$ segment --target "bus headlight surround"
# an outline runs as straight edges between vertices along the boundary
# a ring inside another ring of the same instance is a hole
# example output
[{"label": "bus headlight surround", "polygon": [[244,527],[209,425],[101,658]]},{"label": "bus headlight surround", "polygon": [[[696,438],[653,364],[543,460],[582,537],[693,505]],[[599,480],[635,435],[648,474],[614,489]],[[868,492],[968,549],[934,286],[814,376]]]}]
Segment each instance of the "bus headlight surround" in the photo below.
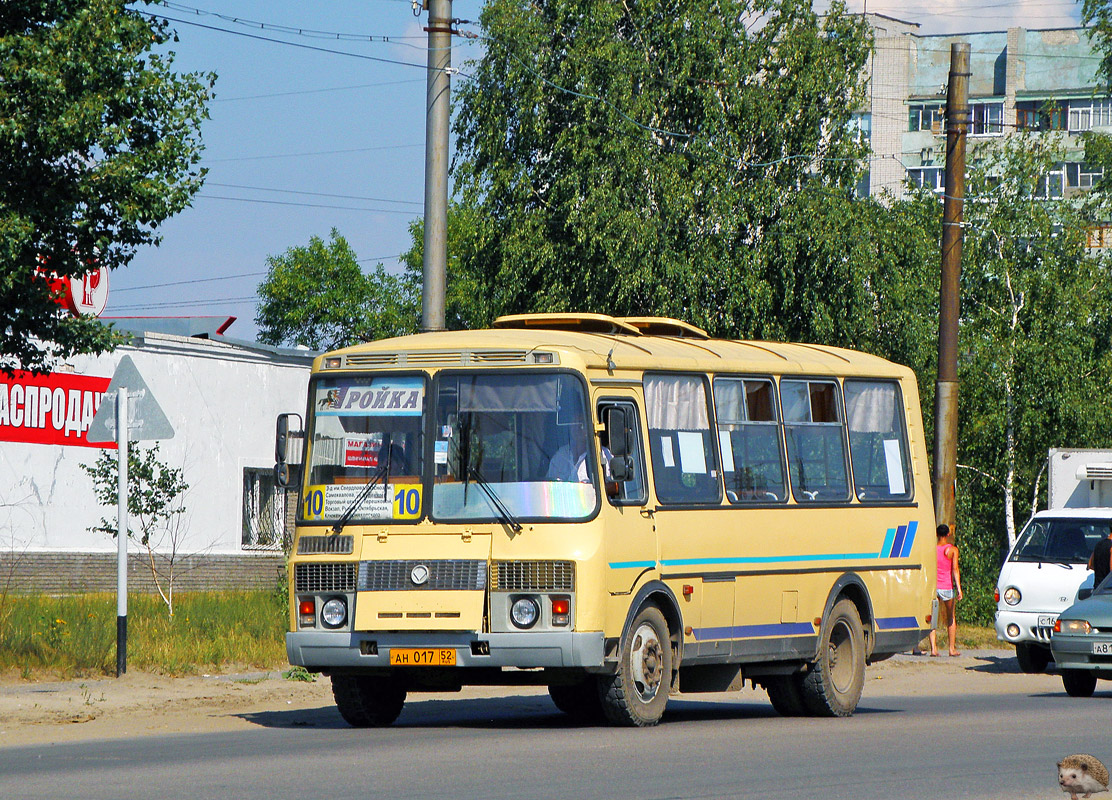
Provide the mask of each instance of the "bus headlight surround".
[{"label": "bus headlight surround", "polygon": [[513,600],[510,610],[511,620],[516,627],[523,629],[532,628],[537,622],[540,616],[540,606],[535,598],[528,596],[520,596]]},{"label": "bus headlight surround", "polygon": [[342,626],[347,620],[347,604],[345,598],[335,597],[328,600],[323,604],[320,614],[322,623],[325,627],[334,629]]},{"label": "bus headlight surround", "polygon": [[1021,592],[1016,587],[1008,587],[1003,594],[1003,598],[1006,604],[1014,606],[1018,604],[1022,598]]}]

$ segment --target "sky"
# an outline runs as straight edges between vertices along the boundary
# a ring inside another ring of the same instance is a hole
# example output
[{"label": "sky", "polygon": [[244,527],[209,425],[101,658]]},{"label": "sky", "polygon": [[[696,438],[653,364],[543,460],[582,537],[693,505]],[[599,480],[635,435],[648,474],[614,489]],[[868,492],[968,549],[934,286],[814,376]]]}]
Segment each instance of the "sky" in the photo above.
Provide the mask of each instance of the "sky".
[{"label": "sky", "polygon": [[[423,203],[427,12],[415,17],[410,0],[171,0],[161,7],[135,6],[168,17],[180,40],[173,45],[178,72],[215,71],[218,76],[209,119],[202,124],[206,183],[188,208],[161,226],[162,244],[141,250],[128,267],[112,272],[105,318],[143,316],[235,316],[227,337],[255,340],[256,289],[267,272],[267,258],[308,243],[312,235],[327,240],[333,227],[349,241],[365,271],[380,263],[393,272],[399,268],[398,256],[411,247],[410,224],[422,214]],[[848,0],[849,11],[879,13],[922,24],[923,33],[1077,26],[1080,6],[1072,0],[933,0],[926,2],[887,0]],[[453,64],[463,72],[452,78],[453,88],[466,78],[466,60],[481,53],[478,42],[453,36]],[[453,17],[477,22],[483,0],[454,0]],[[460,23],[461,30],[479,31],[478,24]]]}]

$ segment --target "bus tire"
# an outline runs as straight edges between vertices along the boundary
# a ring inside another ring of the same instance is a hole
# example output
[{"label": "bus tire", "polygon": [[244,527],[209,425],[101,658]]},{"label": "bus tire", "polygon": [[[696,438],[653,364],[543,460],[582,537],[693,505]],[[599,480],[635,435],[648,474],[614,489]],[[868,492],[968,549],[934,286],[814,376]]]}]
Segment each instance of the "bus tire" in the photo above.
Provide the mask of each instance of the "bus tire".
[{"label": "bus tire", "polygon": [[814,716],[843,717],[852,715],[859,701],[864,683],[865,659],[865,643],[862,623],[855,604],[849,599],[844,597],[835,603],[822,629],[817,660],[802,680],[801,690],[808,709]]},{"label": "bus tire", "polygon": [[1070,697],[1091,697],[1094,693],[1097,679],[1094,673],[1085,670],[1065,669],[1061,673],[1064,689]]},{"label": "bus tire", "polygon": [[801,685],[802,675],[785,675],[769,678],[765,685],[772,706],[781,716],[790,717],[806,716],[808,712]]},{"label": "bus tire", "polygon": [[390,725],[397,719],[405,702],[407,693],[403,687],[391,679],[356,675],[333,675],[331,679],[334,698],[338,709],[345,722],[354,727],[381,727]]},{"label": "bus tire", "polygon": [[551,699],[559,710],[578,723],[595,723],[603,721],[604,715],[597,679],[593,676],[589,676],[577,683],[568,685],[564,684],[550,685],[548,689]]},{"label": "bus tire", "polygon": [[1044,673],[1051,659],[1050,651],[1044,646],[1019,641],[1016,645],[1016,653],[1017,661],[1022,672],[1029,674],[1039,674]]},{"label": "bus tire", "polygon": [[668,625],[662,612],[655,605],[646,605],[635,616],[622,642],[618,668],[615,674],[599,678],[598,691],[603,711],[607,720],[614,725],[645,727],[656,725],[662,717],[669,695],[672,679],[673,655]]}]

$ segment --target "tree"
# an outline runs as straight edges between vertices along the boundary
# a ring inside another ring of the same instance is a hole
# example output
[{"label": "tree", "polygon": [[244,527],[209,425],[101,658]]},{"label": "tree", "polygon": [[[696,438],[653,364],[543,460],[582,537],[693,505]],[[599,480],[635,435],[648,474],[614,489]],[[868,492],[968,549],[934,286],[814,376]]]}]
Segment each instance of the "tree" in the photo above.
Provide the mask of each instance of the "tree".
[{"label": "tree", "polygon": [[[160,460],[158,442],[142,451],[134,441],[128,444],[128,529],[126,535],[135,540],[145,549],[151,576],[172,617],[174,584],[185,531],[182,520],[185,510],[183,495],[189,488],[183,477],[183,469],[169,466]],[[118,455],[105,450],[101,452],[94,464],[80,466],[93,480],[96,497],[102,505],[114,507],[118,504]],[[115,537],[119,535],[117,523],[103,518],[99,525],[89,529]]]},{"label": "tree", "polygon": [[366,341],[410,333],[416,329],[419,312],[417,289],[410,276],[389,274],[379,263],[371,275],[364,275],[348,242],[333,227],[328,244],[314,235],[307,246],[293,246],[282,255],[268,257],[269,272],[257,291],[260,299],[255,321],[259,328],[259,341],[274,345],[301,345],[315,350],[332,349]]},{"label": "tree", "polygon": [[[807,0],[723,0],[709,4],[686,0],[652,0],[634,5],[603,0],[557,0],[538,6],[510,0],[491,0],[482,13],[487,49],[458,93],[456,183],[459,203],[475,221],[459,251],[461,271],[486,301],[477,325],[508,312],[573,310],[680,316],[722,336],[754,335],[779,328],[778,303],[795,282],[814,286],[817,297],[833,297],[840,286],[814,285],[811,262],[787,261],[774,241],[789,221],[821,207],[849,212],[866,145],[850,123],[863,98],[863,67],[871,44],[867,24],[837,3],[820,19]],[[804,317],[787,326],[787,334],[807,339],[813,319],[802,302]]]},{"label": "tree", "polygon": [[1106,389],[1112,379],[1112,282],[1107,263],[1087,251],[1087,231],[1106,214],[1102,193],[1055,200],[1049,173],[1066,158],[1060,138],[1017,134],[978,148],[966,187],[960,332],[959,524],[963,532],[963,576],[983,591],[970,593],[976,615],[990,620],[993,607],[991,595],[1003,548],[1015,542],[1017,524],[1034,512],[1049,447],[1106,447],[1112,444],[1105,422],[1112,410],[1112,399]]},{"label": "tree", "polygon": [[1107,0],[1082,0],[1082,24],[1089,27],[1089,38],[1102,58],[1098,71],[1098,77],[1107,84],[1112,85],[1112,4]]},{"label": "tree", "polygon": [[114,342],[108,330],[93,319],[74,319],[60,313],[56,298],[40,270],[60,276],[82,276],[93,264],[112,269],[128,264],[140,247],[158,243],[157,226],[186,207],[201,184],[199,128],[215,75],[173,73],[174,55],[163,47],[173,36],[167,26],[120,0],[8,0],[0,6],[0,370],[47,370],[55,357],[107,350]]},{"label": "tree", "polygon": [[[482,288],[474,276],[464,271],[462,264],[469,259],[464,248],[473,247],[476,241],[477,214],[473,209],[463,208],[454,203],[448,207],[447,222],[447,253],[445,297],[445,327],[450,330],[480,327],[491,319]],[[412,222],[409,229],[412,241],[411,247],[401,257],[407,284],[413,288],[415,319],[421,316],[421,291],[423,275],[424,220],[419,218]]]}]

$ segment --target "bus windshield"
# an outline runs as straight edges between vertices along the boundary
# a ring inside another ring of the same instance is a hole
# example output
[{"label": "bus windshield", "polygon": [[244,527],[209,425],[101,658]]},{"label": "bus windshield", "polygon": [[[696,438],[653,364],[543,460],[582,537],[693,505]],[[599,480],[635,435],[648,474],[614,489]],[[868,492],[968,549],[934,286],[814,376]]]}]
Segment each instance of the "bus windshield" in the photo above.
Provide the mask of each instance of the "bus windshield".
[{"label": "bus windshield", "polygon": [[[347,377],[320,379],[313,385],[307,490],[300,510],[302,519],[318,521],[345,519],[358,521],[419,518],[420,509],[423,442],[422,427],[426,381],[420,376],[398,377]],[[373,479],[376,485],[369,491],[363,491]]]},{"label": "bus windshield", "polygon": [[598,497],[585,392],[581,382],[570,374],[540,373],[494,374],[446,374],[439,379],[433,423],[433,455],[432,516],[441,520],[502,519],[499,504],[515,519],[583,519],[596,512]]}]

